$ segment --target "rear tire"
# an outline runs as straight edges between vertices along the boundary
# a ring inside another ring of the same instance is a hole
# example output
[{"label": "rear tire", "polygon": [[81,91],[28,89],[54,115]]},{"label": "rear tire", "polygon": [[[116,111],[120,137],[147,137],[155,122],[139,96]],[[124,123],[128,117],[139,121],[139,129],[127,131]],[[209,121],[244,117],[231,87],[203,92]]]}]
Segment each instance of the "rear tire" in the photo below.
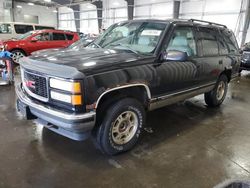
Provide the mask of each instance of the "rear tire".
[{"label": "rear tire", "polygon": [[205,93],[205,100],[206,104],[210,107],[216,107],[220,106],[223,102],[226,96],[228,88],[228,80],[227,76],[223,74],[223,75],[220,76],[216,84],[215,88],[211,91],[207,93]]},{"label": "rear tire", "polygon": [[135,99],[131,98],[125,98],[115,103],[109,107],[100,125],[96,131],[95,135],[97,144],[99,149],[105,153],[109,155],[115,155],[129,150],[133,148],[137,142],[141,133],[141,130],[144,124],[145,120],[145,112],[144,108],[140,102]]},{"label": "rear tire", "polygon": [[19,64],[19,60],[23,57],[27,56],[26,55],[22,50],[14,50],[10,52],[12,53],[12,59],[14,63]]}]

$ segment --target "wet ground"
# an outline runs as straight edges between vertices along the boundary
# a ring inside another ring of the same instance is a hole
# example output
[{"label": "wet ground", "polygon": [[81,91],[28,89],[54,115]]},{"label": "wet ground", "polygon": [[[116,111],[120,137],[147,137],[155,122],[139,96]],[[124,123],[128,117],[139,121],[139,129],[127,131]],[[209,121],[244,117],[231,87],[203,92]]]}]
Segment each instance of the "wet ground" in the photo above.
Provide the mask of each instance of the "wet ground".
[{"label": "wet ground", "polygon": [[105,156],[96,149],[90,140],[83,142],[72,141],[40,127],[31,121],[26,121],[16,112],[14,87],[0,86],[0,188],[69,188],[112,187],[116,188],[123,187],[143,187],[147,188],[168,187],[179,187],[202,188],[211,187],[227,179],[243,179],[250,178],[250,73],[243,72],[243,76],[237,81],[230,84],[229,93],[224,104],[220,108],[210,109],[205,106],[202,95],[182,103],[177,104],[148,113],[147,124],[139,144],[131,151],[115,157]]}]

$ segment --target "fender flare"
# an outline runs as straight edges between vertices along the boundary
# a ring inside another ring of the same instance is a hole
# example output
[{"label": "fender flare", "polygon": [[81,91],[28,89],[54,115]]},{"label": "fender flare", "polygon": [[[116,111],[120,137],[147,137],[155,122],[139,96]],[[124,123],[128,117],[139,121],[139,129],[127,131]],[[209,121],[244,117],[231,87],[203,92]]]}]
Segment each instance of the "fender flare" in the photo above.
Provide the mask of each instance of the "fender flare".
[{"label": "fender flare", "polygon": [[97,109],[100,102],[103,97],[107,94],[113,91],[115,91],[121,89],[133,87],[144,87],[144,88],[146,91],[148,98],[151,99],[151,93],[149,88],[148,85],[140,83],[141,84],[130,84],[116,87],[109,89],[102,93],[98,98],[95,105],[95,109]]}]

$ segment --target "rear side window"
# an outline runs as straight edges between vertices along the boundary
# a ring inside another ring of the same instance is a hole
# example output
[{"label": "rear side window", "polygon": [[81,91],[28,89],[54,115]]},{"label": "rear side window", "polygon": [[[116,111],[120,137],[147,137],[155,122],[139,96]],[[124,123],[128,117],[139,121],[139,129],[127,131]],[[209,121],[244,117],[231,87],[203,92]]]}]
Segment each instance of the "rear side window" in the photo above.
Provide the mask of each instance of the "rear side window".
[{"label": "rear side window", "polygon": [[66,34],[67,40],[73,40],[74,36],[75,35],[70,34]]},{"label": "rear side window", "polygon": [[64,33],[53,33],[53,40],[66,40],[65,37]]},{"label": "rear side window", "polygon": [[237,53],[238,51],[238,45],[236,40],[232,32],[231,32],[227,30],[223,31],[222,30],[222,34],[225,41],[228,47],[229,52],[232,53]]},{"label": "rear side window", "polygon": [[54,27],[42,26],[35,26],[35,30],[39,30],[48,29],[54,29]]},{"label": "rear side window", "polygon": [[219,53],[219,49],[216,37],[216,34],[214,30],[207,28],[199,28],[198,35],[198,41],[201,45],[203,54],[205,56],[218,55]]},{"label": "rear side window", "polygon": [[23,34],[33,30],[33,26],[31,25],[23,25],[15,24],[14,27],[17,34]]},{"label": "rear side window", "polygon": [[12,33],[11,26],[10,24],[0,24],[0,34],[11,34]]}]

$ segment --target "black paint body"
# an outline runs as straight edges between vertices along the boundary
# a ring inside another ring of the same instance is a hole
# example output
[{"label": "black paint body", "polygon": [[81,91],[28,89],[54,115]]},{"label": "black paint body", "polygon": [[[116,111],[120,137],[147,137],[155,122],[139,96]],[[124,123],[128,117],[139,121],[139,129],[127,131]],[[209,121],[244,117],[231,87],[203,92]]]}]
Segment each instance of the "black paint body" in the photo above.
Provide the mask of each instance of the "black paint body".
[{"label": "black paint body", "polygon": [[[95,104],[99,97],[106,91],[110,89],[130,84],[141,83],[147,85],[150,90],[152,99],[169,94],[204,85],[211,82],[215,83],[221,73],[226,70],[230,70],[232,77],[238,74],[240,63],[240,57],[239,53],[219,54],[215,56],[204,56],[202,50],[199,46],[198,34],[200,27],[205,27],[212,28],[218,34],[218,39],[222,30],[229,32],[227,28],[212,26],[204,26],[189,21],[169,20],[168,25],[155,51],[152,55],[143,55],[130,52],[132,51],[95,48],[87,48],[79,50],[60,51],[46,56],[34,56],[23,61],[32,61],[35,68],[37,62],[42,62],[44,67],[50,67],[50,64],[58,64],[63,65],[60,69],[71,67],[75,68],[80,73],[73,77],[69,74],[62,75],[62,78],[82,80],[84,97],[84,107],[75,108],[76,111],[84,108],[88,105]],[[172,33],[176,27],[182,27],[187,26],[192,28],[195,34],[198,54],[196,56],[190,57],[184,62],[162,61],[161,57],[163,50],[163,46],[168,44]],[[166,21],[150,20],[153,22],[164,22]]]}]

